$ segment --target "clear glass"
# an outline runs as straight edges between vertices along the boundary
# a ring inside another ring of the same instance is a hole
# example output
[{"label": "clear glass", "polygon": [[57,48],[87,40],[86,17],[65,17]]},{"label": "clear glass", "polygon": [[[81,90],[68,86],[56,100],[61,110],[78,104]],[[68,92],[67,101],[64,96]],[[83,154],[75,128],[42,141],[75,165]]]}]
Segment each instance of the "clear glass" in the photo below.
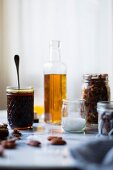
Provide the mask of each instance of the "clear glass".
[{"label": "clear glass", "polygon": [[60,41],[51,41],[50,44],[50,58],[49,62],[45,63],[44,68],[44,119],[46,123],[55,124],[61,124],[61,114],[62,100],[65,99],[66,99],[66,74],[67,70],[65,64],[62,63],[60,59],[61,59],[60,52]]},{"label": "clear glass", "polygon": [[35,123],[39,122],[43,122],[44,120],[43,121],[44,117],[44,101],[43,92],[43,88],[35,88],[34,91],[34,122],[37,122]]},{"label": "clear glass", "polygon": [[76,133],[84,132],[86,123],[85,116],[86,115],[85,112],[86,111],[85,108],[85,100],[79,99],[81,100],[63,100],[62,109],[62,126],[65,131],[70,132],[78,132]]},{"label": "clear glass", "polygon": [[113,135],[113,101],[101,101],[103,102],[99,102],[97,103],[98,119],[98,131],[99,135]]},{"label": "clear glass", "polygon": [[27,129],[32,128],[32,126],[34,118],[34,113],[33,109],[34,103],[34,89],[32,87],[28,87],[19,89],[15,87],[8,87],[6,88],[7,102],[7,112],[8,122],[9,124],[12,129]]}]

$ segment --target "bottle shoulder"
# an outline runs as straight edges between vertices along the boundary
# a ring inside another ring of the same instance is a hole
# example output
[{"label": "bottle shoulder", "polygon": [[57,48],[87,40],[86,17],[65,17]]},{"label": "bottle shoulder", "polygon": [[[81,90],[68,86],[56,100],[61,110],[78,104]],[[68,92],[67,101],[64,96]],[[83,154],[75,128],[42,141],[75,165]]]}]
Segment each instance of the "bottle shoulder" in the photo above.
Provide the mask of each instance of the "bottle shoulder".
[{"label": "bottle shoulder", "polygon": [[43,69],[44,74],[66,74],[67,72],[67,68],[65,64],[61,62],[48,62],[44,64]]}]

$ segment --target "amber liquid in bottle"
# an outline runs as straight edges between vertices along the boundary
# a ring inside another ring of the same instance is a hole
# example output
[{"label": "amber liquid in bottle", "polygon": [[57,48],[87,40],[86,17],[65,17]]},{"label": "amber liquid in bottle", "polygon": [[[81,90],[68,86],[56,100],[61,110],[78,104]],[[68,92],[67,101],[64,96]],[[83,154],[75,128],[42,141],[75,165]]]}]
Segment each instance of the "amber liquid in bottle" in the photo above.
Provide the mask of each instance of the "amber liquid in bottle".
[{"label": "amber liquid in bottle", "polygon": [[44,77],[44,105],[45,111],[44,109],[45,115],[45,122],[55,124],[61,124],[61,111],[62,103],[62,99],[66,99],[66,74],[45,74]]}]

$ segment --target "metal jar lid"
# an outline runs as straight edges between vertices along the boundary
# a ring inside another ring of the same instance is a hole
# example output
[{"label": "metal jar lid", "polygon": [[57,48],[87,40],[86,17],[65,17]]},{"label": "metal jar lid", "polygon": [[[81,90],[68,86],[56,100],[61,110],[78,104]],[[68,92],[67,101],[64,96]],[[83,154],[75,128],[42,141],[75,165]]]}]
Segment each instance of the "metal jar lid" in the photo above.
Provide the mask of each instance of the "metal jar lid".
[{"label": "metal jar lid", "polygon": [[83,77],[84,80],[101,80],[108,81],[108,74],[84,74]]},{"label": "metal jar lid", "polygon": [[113,108],[113,101],[101,101],[97,103],[97,107],[98,111],[100,109],[108,109],[112,110]]}]

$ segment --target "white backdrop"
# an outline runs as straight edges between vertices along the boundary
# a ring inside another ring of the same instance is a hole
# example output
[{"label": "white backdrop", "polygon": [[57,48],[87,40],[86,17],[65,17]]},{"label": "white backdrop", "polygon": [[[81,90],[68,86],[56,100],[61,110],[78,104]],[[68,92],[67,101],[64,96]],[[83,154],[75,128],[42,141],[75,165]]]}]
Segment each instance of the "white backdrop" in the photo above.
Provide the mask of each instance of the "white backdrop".
[{"label": "white backdrop", "polygon": [[21,58],[20,69],[20,73],[21,85],[33,85],[36,91],[35,98],[39,104],[43,97],[43,67],[44,62],[48,60],[49,54],[49,40],[61,40],[61,52],[62,60],[67,66],[68,70],[67,87],[67,91],[68,97],[79,98],[81,93],[82,77],[83,73],[108,73],[110,82],[111,91],[113,91],[113,53],[112,49],[113,43],[113,20],[113,7],[112,0],[0,0],[0,69],[0,109],[6,108],[6,97],[5,90],[7,85],[17,86],[16,71],[13,58],[15,54],[19,54]]}]

